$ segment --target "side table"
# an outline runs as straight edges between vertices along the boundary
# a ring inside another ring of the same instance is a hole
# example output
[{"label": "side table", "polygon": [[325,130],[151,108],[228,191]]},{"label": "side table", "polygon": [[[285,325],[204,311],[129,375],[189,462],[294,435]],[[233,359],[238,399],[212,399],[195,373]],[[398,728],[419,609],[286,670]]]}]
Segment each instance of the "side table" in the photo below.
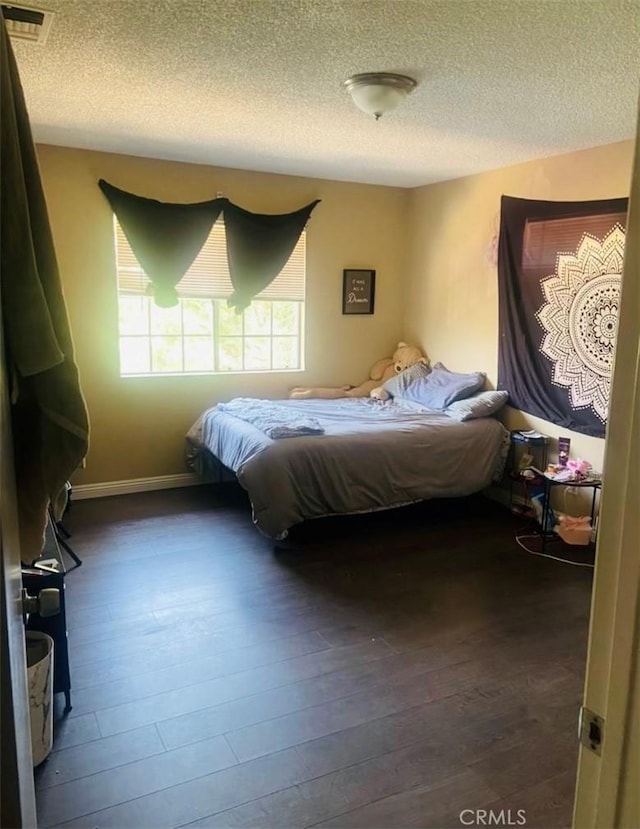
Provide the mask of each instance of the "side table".
[{"label": "side table", "polygon": [[579,481],[559,481],[544,475],[540,483],[543,488],[542,521],[540,528],[541,538],[541,552],[544,553],[547,540],[550,535],[554,537],[557,534],[548,532],[545,528],[548,511],[551,505],[551,493],[555,487],[560,487],[582,489],[592,489],[591,511],[590,513],[591,525],[593,528],[596,509],[597,492],[601,489],[602,483],[601,479],[586,479]]}]

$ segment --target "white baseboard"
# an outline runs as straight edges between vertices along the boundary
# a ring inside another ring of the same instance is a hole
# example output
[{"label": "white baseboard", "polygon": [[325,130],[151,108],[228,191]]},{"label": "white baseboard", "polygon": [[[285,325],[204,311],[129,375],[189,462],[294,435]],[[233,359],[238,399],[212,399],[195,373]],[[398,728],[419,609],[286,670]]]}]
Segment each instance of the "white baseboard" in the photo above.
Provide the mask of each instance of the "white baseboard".
[{"label": "white baseboard", "polygon": [[193,473],[177,474],[108,482],[80,485],[73,485],[72,494],[73,500],[78,500],[111,496],[198,485],[203,483],[202,479]]},{"label": "white baseboard", "polygon": [[[79,500],[128,494],[198,485],[205,483],[200,477],[193,473],[176,474],[98,483],[73,485],[73,500]],[[483,491],[484,496],[505,506],[510,507],[509,492],[503,488],[493,485]],[[513,501],[525,505],[525,499],[514,494]]]}]

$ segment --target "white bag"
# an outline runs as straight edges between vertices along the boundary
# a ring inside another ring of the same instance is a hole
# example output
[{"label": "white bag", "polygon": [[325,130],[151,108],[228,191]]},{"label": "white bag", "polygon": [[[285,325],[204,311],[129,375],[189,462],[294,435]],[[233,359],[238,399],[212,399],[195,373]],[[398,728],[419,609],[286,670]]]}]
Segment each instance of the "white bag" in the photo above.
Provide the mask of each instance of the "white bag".
[{"label": "white bag", "polygon": [[29,692],[32,754],[34,767],[38,765],[50,754],[53,744],[53,692],[54,640],[46,634],[35,631],[26,631],[28,688]]}]

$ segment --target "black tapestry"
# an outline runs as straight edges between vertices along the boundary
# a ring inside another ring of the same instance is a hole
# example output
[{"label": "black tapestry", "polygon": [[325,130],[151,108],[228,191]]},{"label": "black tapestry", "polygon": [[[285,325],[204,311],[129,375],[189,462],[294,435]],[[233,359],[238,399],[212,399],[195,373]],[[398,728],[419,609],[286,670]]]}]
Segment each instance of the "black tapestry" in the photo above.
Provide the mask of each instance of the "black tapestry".
[{"label": "black tapestry", "polygon": [[604,437],[607,419],[614,351],[617,333],[626,221],[627,199],[574,202],[534,201],[502,196],[498,262],[499,292],[499,388],[509,391],[511,406],[570,430],[593,436]]}]

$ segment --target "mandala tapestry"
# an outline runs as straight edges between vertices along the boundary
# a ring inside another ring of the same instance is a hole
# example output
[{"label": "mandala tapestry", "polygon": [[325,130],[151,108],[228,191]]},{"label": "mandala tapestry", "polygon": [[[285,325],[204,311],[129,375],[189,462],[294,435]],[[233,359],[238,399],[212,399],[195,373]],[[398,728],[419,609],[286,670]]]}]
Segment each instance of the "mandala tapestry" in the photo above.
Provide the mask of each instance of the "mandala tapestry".
[{"label": "mandala tapestry", "polygon": [[512,406],[573,431],[600,437],[605,435],[617,327],[624,248],[627,199],[580,202],[541,202],[503,196],[502,200],[498,260],[499,294],[499,388],[509,391]]}]

